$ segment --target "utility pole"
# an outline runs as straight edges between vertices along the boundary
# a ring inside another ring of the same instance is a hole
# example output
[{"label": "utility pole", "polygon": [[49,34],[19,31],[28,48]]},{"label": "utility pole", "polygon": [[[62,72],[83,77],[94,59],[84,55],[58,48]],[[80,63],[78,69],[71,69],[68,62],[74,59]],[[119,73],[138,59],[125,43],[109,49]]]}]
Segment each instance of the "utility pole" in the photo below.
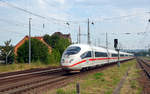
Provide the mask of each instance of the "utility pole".
[{"label": "utility pole", "polygon": [[98,38],[98,46],[100,46],[100,38]]},{"label": "utility pole", "polygon": [[89,46],[91,44],[90,39],[90,29],[89,24],[90,22],[88,17],[88,30],[87,28],[88,32],[87,31],[88,35],[87,37],[88,41]]},{"label": "utility pole", "polygon": [[108,62],[109,64],[109,57],[108,44],[108,36],[106,31],[106,48],[108,55],[108,60],[107,58]]},{"label": "utility pole", "polygon": [[120,66],[120,55],[119,50],[120,52],[120,47],[118,47],[118,39],[114,39],[114,47],[115,49],[118,53],[118,63],[117,64],[119,68]]},{"label": "utility pole", "polygon": [[77,32],[77,42],[75,43],[79,43],[79,37],[78,39],[79,35],[78,37],[79,34]]},{"label": "utility pole", "polygon": [[108,36],[106,31],[106,49],[108,49]]},{"label": "utility pole", "polygon": [[80,28],[80,24],[79,26],[79,36],[78,34],[79,41],[79,45],[81,41],[81,35]]},{"label": "utility pole", "polygon": [[77,93],[75,94],[80,94],[80,84],[78,82],[76,85],[76,91]]},{"label": "utility pole", "polygon": [[29,18],[29,65],[31,62],[31,22],[32,18]]},{"label": "utility pole", "polygon": [[120,66],[120,51],[119,46],[117,50],[118,52],[118,63],[117,64],[119,68]]},{"label": "utility pole", "polygon": [[96,38],[95,40],[95,47],[96,45]]}]

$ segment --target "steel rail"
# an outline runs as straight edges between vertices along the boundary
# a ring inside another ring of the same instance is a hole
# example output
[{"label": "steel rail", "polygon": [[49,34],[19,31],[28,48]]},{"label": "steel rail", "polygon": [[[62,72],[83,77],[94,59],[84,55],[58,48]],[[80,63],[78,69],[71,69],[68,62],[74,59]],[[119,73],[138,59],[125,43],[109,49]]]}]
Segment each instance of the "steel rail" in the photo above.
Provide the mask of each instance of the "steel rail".
[{"label": "steel rail", "polygon": [[5,79],[17,77],[21,76],[25,76],[34,74],[38,74],[46,72],[52,72],[62,70],[62,68],[56,68],[58,69],[53,69],[41,71],[32,72],[30,73],[18,74],[4,77],[0,77],[0,80]]}]

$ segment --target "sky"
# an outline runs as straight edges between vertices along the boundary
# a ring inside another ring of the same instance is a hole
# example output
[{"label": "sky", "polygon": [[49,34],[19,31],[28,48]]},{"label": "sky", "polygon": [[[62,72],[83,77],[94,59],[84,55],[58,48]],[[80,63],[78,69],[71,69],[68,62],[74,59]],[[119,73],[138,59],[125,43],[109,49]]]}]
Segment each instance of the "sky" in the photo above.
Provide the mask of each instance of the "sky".
[{"label": "sky", "polygon": [[[106,34],[107,32],[108,44],[109,48],[113,48],[113,42],[116,37],[119,41],[119,44],[122,49],[144,49],[150,47],[150,39],[149,41],[150,33],[150,22],[148,21],[150,18],[150,0],[0,0],[0,45],[4,45],[4,41],[11,40],[13,45],[16,45],[24,36],[28,35],[29,31],[29,18],[32,18],[31,23],[31,36],[43,36],[46,34],[52,34],[55,32],[61,32],[65,34],[71,33],[72,42],[77,42],[77,36],[79,29],[80,24],[81,33],[83,34],[81,37],[81,43],[87,43],[87,36],[84,35],[87,34],[87,23],[89,17],[90,23],[90,35],[92,44],[98,46],[106,46]],[[65,24],[69,22],[69,25]]]}]

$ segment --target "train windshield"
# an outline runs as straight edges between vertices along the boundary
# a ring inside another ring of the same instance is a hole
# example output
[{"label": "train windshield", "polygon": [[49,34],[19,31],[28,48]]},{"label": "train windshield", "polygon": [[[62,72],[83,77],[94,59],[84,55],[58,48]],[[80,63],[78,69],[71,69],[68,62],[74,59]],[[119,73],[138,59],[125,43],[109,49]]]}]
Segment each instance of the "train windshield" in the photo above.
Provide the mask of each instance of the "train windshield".
[{"label": "train windshield", "polygon": [[71,46],[73,47],[69,47],[65,52],[64,55],[73,55],[78,53],[81,49],[80,47],[76,46]]}]

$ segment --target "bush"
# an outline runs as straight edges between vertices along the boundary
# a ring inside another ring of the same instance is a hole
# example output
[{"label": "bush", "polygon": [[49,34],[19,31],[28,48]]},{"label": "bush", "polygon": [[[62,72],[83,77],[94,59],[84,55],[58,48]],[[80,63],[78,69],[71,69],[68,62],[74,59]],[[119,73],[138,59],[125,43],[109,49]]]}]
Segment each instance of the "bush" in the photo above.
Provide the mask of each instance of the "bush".
[{"label": "bush", "polygon": [[[44,43],[37,39],[31,39],[31,61],[33,62],[40,61],[46,64],[50,63],[50,58],[49,60],[50,55],[48,49],[48,48]],[[24,42],[24,44],[19,47],[17,53],[17,61],[20,63],[28,63],[29,59],[29,41],[28,40]]]}]

